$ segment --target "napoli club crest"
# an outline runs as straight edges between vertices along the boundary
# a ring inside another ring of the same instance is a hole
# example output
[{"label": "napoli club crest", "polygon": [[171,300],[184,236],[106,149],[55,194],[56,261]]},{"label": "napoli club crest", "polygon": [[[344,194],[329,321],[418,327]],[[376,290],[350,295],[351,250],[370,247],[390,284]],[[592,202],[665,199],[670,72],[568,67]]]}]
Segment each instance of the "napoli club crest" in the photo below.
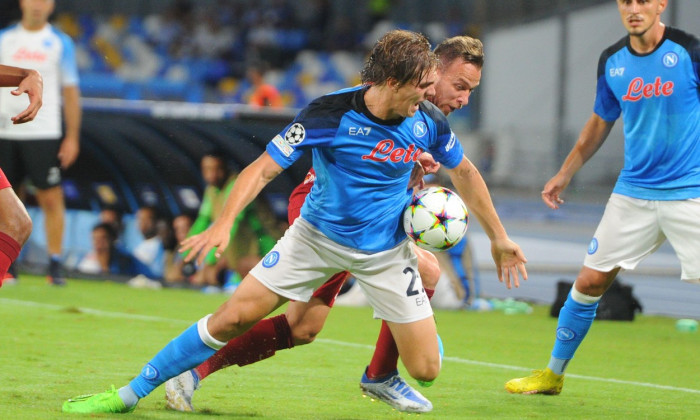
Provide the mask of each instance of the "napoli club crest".
[{"label": "napoli club crest", "polygon": [[279,261],[280,257],[279,252],[277,251],[272,251],[266,255],[262,262],[263,267],[268,268],[275,266]]},{"label": "napoli club crest", "polygon": [[596,238],[593,238],[590,243],[589,243],[587,252],[590,255],[594,254],[598,249],[598,242]]}]

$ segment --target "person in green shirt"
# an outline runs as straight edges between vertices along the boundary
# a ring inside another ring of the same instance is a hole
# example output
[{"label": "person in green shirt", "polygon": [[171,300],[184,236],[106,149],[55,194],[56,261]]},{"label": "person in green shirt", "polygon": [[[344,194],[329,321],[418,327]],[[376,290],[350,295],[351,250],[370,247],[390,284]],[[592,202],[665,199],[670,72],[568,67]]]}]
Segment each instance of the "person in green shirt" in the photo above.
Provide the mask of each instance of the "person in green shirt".
[{"label": "person in green shirt", "polygon": [[[251,258],[257,262],[261,256],[266,254],[274,245],[275,241],[266,231],[264,225],[258,216],[255,203],[251,203],[236,218],[230,233],[231,237],[230,244],[224,252],[218,261],[213,251],[206,256],[204,264],[193,278],[193,283],[198,285],[220,287],[226,283],[233,286],[237,285],[250,267]],[[196,218],[187,236],[197,235],[207,229],[210,225],[222,212],[224,205],[238,174],[229,168],[224,153],[218,150],[213,150],[204,155],[201,160],[201,173],[206,185],[201,204]],[[186,269],[192,270],[191,266]]]}]

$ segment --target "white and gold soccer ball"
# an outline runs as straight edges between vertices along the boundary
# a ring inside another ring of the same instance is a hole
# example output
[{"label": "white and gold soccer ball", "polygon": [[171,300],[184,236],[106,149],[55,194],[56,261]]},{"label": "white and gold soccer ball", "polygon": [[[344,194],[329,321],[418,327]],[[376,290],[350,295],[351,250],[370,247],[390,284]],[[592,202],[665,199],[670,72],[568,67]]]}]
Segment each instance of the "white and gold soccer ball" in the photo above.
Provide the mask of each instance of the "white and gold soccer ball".
[{"label": "white and gold soccer ball", "polygon": [[416,193],[403,214],[403,225],[406,233],[419,247],[431,251],[443,251],[449,249],[460,241],[466,232],[468,224],[468,211],[462,199],[452,190],[442,187],[430,187]]}]

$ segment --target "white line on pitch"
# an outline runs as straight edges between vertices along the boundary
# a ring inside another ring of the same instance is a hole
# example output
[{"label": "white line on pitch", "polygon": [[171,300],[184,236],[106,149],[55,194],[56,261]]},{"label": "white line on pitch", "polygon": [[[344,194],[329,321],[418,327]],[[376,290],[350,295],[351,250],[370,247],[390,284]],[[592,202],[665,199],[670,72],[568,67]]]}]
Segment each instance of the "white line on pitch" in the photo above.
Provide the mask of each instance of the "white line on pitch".
[{"label": "white line on pitch", "polygon": [[[567,377],[600,382],[604,382],[666,390],[690,393],[700,394],[700,390],[688,388],[676,387],[643,382],[621,380],[610,378],[604,378],[567,373]],[[182,320],[162,317],[114,312],[81,307],[76,309],[81,313],[105,317],[151,321],[190,324],[194,321]],[[521,371],[530,369],[518,366],[509,365],[478,361],[447,356],[443,360],[457,363],[475,365],[494,368]],[[60,310],[70,309],[71,307],[63,305],[50,304],[4,298],[0,298],[0,303]],[[369,350],[373,350],[374,346],[370,345],[346,342],[331,339],[317,338],[316,342],[356,348],[363,348]]]}]

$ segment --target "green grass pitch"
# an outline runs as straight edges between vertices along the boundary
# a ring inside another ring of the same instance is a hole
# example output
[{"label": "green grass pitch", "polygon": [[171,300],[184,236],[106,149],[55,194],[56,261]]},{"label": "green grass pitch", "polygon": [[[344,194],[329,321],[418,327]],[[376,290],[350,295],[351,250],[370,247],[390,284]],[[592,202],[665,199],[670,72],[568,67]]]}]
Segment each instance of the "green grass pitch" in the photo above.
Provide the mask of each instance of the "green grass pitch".
[{"label": "green grass pitch", "polygon": [[66,288],[50,288],[43,278],[23,275],[18,285],[0,288],[0,419],[132,418],[137,419],[225,419],[248,418],[273,419],[409,419],[418,417],[440,419],[688,419],[700,417],[700,333],[677,333],[674,319],[641,315],[633,322],[596,322],[568,370],[563,393],[557,397],[509,395],[502,387],[509,378],[529,374],[529,369],[544,367],[549,358],[556,321],[548,316],[548,307],[537,307],[530,315],[505,315],[499,312],[436,312],[438,328],[445,345],[446,356],[440,376],[433,387],[420,390],[434,403],[434,412],[418,416],[393,411],[389,406],[362,397],[357,383],[371,356],[379,325],[368,308],[335,307],[324,330],[314,344],[279,352],[271,359],[242,368],[235,366],[207,377],[193,400],[198,413],[186,414],[166,410],[162,386],[141,402],[135,413],[123,415],[67,415],[60,412],[61,403],[70,396],[104,391],[113,384],[118,387],[125,385],[158,350],[201,316],[214,311],[227,296],[212,296],[189,290],[137,290],[118,283],[71,280]]}]

